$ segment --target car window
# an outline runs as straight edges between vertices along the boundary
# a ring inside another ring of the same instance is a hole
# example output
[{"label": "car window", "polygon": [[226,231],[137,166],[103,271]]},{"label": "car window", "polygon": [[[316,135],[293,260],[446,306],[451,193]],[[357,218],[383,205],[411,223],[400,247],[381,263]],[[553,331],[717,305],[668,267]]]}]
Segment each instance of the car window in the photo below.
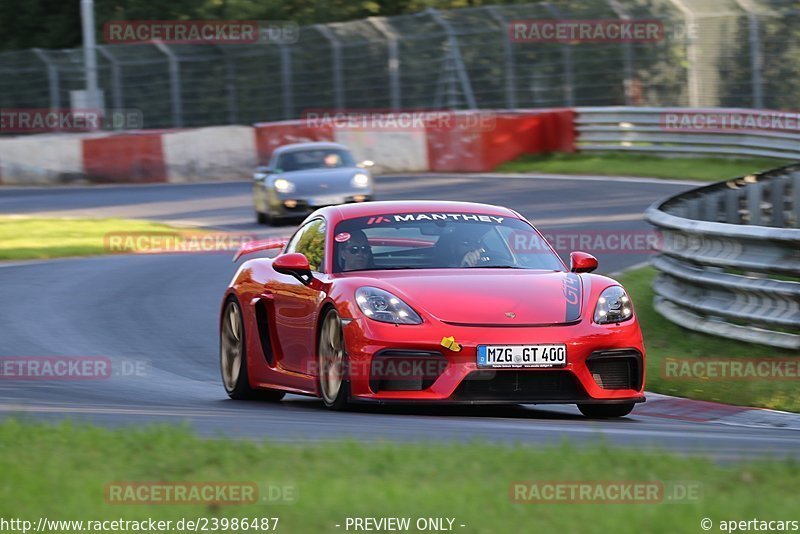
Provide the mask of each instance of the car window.
[{"label": "car window", "polygon": [[304,254],[307,258],[312,271],[320,272],[322,268],[324,258],[325,242],[325,223],[323,219],[316,219],[311,221],[299,229],[292,238],[286,248],[287,253],[295,252]]},{"label": "car window", "polygon": [[312,169],[329,168],[354,167],[355,162],[352,156],[347,150],[333,148],[331,149],[320,149],[294,150],[281,154],[276,163],[276,168],[283,172],[289,172]]},{"label": "car window", "polygon": [[338,223],[334,233],[334,272],[366,270],[419,269],[438,269],[476,267],[552,270],[564,271],[564,265],[536,230],[525,221],[512,217],[466,213],[395,213],[383,215],[350,219]]}]

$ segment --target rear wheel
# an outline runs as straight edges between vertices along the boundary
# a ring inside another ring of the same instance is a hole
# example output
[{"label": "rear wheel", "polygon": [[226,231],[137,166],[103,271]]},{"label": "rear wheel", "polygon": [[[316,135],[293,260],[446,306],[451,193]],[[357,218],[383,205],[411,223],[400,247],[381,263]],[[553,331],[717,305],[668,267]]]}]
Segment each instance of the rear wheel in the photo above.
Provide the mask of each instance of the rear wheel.
[{"label": "rear wheel", "polygon": [[578,404],[577,407],[586,417],[598,419],[613,418],[623,417],[631,413],[634,407],[635,403],[623,403],[619,404]]},{"label": "rear wheel", "polygon": [[271,215],[263,213],[257,211],[256,214],[257,223],[259,224],[270,225],[272,221]]},{"label": "rear wheel", "polygon": [[329,309],[323,319],[320,331],[318,349],[319,387],[322,399],[326,407],[336,410],[342,410],[347,406],[350,386],[345,377],[346,354],[344,348],[344,339],[341,320],[335,309]]},{"label": "rear wheel", "polygon": [[229,298],[223,313],[220,337],[220,366],[223,384],[226,391],[230,398],[238,400],[247,399],[260,399],[277,401],[283,398],[285,394],[281,391],[271,390],[256,390],[250,387],[247,371],[247,359],[245,331],[240,307],[235,298]]}]

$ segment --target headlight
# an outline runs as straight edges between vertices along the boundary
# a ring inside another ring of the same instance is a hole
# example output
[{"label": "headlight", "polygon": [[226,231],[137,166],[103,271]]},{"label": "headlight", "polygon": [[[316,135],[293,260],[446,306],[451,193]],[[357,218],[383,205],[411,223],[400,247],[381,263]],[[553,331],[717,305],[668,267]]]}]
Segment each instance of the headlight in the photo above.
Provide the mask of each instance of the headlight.
[{"label": "headlight", "polygon": [[365,188],[369,186],[370,179],[368,175],[362,173],[358,173],[353,176],[351,183],[354,187]]},{"label": "headlight", "polygon": [[604,290],[599,297],[594,314],[594,323],[601,324],[616,323],[626,321],[632,317],[632,309],[630,300],[623,288],[619,286],[613,286]]},{"label": "headlight", "polygon": [[283,178],[277,178],[273,183],[273,185],[278,192],[283,193],[290,193],[294,191],[295,187],[293,183]]},{"label": "headlight", "polygon": [[386,291],[372,287],[361,287],[356,292],[356,302],[363,313],[369,318],[377,321],[398,324],[421,324],[422,320],[414,310],[399,298]]}]

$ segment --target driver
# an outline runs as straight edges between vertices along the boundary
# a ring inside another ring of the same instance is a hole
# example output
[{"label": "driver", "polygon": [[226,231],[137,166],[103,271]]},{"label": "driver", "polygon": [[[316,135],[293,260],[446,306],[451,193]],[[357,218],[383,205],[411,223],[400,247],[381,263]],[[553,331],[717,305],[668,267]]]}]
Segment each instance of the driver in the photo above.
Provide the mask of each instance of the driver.
[{"label": "driver", "polygon": [[329,153],[325,155],[323,160],[326,167],[338,167],[341,163],[341,159],[339,155],[335,153]]},{"label": "driver", "polygon": [[338,259],[343,271],[360,270],[368,269],[372,266],[373,260],[372,250],[367,237],[363,231],[357,229],[350,232],[349,238],[344,242],[338,243]]},{"label": "driver", "polygon": [[479,240],[471,231],[455,231],[451,234],[440,237],[442,251],[444,255],[444,263],[449,267],[473,267],[479,264],[484,251]]}]

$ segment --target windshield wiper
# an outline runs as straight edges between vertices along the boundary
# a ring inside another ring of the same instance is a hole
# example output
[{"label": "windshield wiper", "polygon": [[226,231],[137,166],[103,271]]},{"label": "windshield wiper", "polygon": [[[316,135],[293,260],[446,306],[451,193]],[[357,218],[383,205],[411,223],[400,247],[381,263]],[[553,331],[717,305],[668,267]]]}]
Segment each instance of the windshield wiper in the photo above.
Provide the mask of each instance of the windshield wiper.
[{"label": "windshield wiper", "polygon": [[467,268],[473,268],[496,269],[525,269],[525,267],[506,265],[485,265],[487,266],[479,265],[474,265],[476,266],[464,267]]}]

